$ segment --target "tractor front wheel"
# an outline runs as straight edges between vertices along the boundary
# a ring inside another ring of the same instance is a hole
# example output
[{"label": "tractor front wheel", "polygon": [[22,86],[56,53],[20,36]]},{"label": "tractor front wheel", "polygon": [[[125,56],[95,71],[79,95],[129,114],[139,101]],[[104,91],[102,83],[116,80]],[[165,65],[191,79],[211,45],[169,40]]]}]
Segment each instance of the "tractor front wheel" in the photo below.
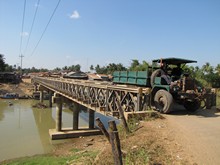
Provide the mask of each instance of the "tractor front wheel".
[{"label": "tractor front wheel", "polygon": [[154,101],[155,105],[157,111],[159,111],[163,113],[169,113],[171,111],[173,104],[173,99],[172,95],[167,91],[162,89],[160,90],[158,90],[155,95],[154,97]]}]

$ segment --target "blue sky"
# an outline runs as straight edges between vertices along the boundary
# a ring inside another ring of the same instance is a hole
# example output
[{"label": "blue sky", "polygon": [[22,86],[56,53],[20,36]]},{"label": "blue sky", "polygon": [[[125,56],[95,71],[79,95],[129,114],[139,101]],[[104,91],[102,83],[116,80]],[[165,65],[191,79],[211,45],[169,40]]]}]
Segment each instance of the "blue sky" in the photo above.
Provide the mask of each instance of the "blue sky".
[{"label": "blue sky", "polygon": [[[110,63],[121,63],[125,66],[129,66],[132,59],[138,59],[140,62],[144,60],[148,62],[156,58],[175,57],[185,58],[199,61],[195,66],[201,66],[207,62],[214,66],[220,63],[220,0],[61,0],[61,1],[43,37],[35,51],[32,53],[46,26],[58,1],[59,0],[41,0],[31,34],[30,30],[38,0],[27,0],[25,13],[24,24],[22,33],[22,21],[24,4],[24,0],[0,0],[0,53],[4,55],[6,63],[13,65],[20,65],[20,54],[24,55],[23,62],[23,67],[27,68],[31,67],[52,69],[65,66],[80,64],[83,71],[87,71],[91,65],[99,65],[104,66]],[[30,36],[28,46],[25,52],[28,39]],[[21,42],[21,33],[22,34],[22,45]]]}]

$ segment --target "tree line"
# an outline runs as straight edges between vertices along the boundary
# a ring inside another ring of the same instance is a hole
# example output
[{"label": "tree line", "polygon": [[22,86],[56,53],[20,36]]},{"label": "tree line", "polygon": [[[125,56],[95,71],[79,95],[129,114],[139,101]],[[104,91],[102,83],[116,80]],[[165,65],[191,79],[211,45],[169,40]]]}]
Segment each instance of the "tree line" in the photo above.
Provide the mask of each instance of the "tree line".
[{"label": "tree line", "polygon": [[[184,70],[187,70],[190,74],[190,76],[196,80],[199,85],[206,86],[212,86],[214,81],[219,80],[220,80],[220,65],[219,63],[216,67],[212,66],[211,66],[209,62],[207,62],[202,66],[201,67],[197,66],[195,67],[187,65],[184,66]],[[117,63],[111,63],[105,66],[100,66],[98,63],[96,66],[92,65],[90,67],[90,72],[96,73],[99,74],[111,74],[115,71],[146,71],[151,65],[146,61],[138,62],[140,61],[136,59],[132,59],[134,60],[131,60],[130,66],[126,67],[122,64],[121,63],[115,64]],[[49,70],[44,68],[38,69],[34,67],[30,68],[26,68],[22,69],[22,73],[42,72],[46,72],[51,71],[51,72],[70,71],[81,71],[81,67],[78,63],[77,65],[65,66],[61,68],[57,67],[52,70]],[[4,60],[4,55],[0,53],[0,72],[9,72],[18,71],[21,69],[18,67],[6,64]]]}]

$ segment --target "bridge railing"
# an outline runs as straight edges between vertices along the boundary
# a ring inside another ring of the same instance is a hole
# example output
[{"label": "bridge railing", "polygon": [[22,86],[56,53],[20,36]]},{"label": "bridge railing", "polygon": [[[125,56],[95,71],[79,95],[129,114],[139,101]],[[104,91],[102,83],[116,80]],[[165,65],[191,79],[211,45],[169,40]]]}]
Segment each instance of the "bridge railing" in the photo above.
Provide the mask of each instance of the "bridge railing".
[{"label": "bridge railing", "polygon": [[146,110],[147,107],[150,106],[150,89],[148,88],[133,87],[129,87],[121,85],[112,85],[109,83],[97,82],[93,81],[81,80],[76,80],[59,78],[39,77],[35,77],[32,79],[35,84],[38,84],[63,96],[78,103],[87,107],[93,110],[101,112],[107,115],[119,116],[119,107],[125,112],[133,112]]}]

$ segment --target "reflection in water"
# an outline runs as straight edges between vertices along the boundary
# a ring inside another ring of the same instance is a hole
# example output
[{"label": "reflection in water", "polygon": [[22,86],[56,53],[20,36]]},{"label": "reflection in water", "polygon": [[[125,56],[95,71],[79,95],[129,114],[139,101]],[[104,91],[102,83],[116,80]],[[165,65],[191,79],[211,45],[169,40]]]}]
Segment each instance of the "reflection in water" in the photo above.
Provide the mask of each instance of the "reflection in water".
[{"label": "reflection in water", "polygon": [[51,148],[47,147],[50,143],[49,134],[49,129],[56,127],[55,126],[55,121],[53,117],[52,119],[52,109],[35,109],[33,108],[32,110],[34,115],[35,123],[37,127],[38,134],[40,138],[40,140],[44,150],[44,153],[47,153],[51,150],[49,149]]},{"label": "reflection in water", "polygon": [[[36,100],[10,100],[13,102],[13,106],[8,106],[8,100],[0,100],[0,128],[1,132],[0,141],[0,161],[12,158],[27,156],[38,154],[49,153],[52,149],[54,144],[61,143],[67,140],[51,141],[49,135],[49,129],[55,128],[55,122],[56,116],[55,107],[46,109],[40,109],[32,108],[32,105],[36,104]],[[63,112],[63,126],[71,127],[72,121],[72,114],[70,110],[66,109]],[[85,125],[85,122],[83,120],[79,120],[82,125]]]},{"label": "reflection in water", "polygon": [[0,128],[1,132],[0,141],[0,161],[6,159],[22,156],[31,155],[37,153],[42,153],[42,147],[40,144],[37,132],[36,131],[36,126],[33,118],[33,114],[31,110],[31,103],[30,101],[26,101],[10,100],[13,102],[13,106],[9,106],[5,100],[0,100],[0,104],[1,106],[0,110],[2,115],[4,116],[0,122]]},{"label": "reflection in water", "polygon": [[[0,162],[4,160],[14,158],[39,154],[49,153],[53,148],[54,144],[62,143],[68,140],[51,141],[49,135],[49,129],[55,128],[56,110],[55,106],[54,108],[40,109],[32,108],[32,105],[36,104],[37,101],[33,100],[9,100],[13,102],[13,106],[8,105],[8,100],[0,100],[0,128],[1,132],[0,139]],[[63,111],[62,120],[62,127],[72,127],[73,120],[72,111],[64,107]],[[88,126],[88,114],[83,110],[80,114],[79,122],[79,126],[82,127]],[[108,120],[113,118],[107,118],[96,114],[96,117],[100,117],[106,126]]]}]

